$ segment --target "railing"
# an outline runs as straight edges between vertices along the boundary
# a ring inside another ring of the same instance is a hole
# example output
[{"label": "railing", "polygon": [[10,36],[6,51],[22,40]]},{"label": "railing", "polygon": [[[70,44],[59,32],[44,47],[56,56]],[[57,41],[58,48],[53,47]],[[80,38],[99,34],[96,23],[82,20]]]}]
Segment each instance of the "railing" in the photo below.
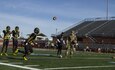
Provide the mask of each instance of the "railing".
[{"label": "railing", "polygon": [[92,21],[94,22],[91,22],[88,24],[84,26],[77,30],[79,31],[84,28],[85,28],[90,25],[94,23],[96,21]]},{"label": "railing", "polygon": [[99,17],[95,18],[86,18],[85,21],[100,21],[103,20],[101,21],[106,20],[115,20],[115,17],[108,17],[110,18],[102,17]]},{"label": "railing", "polygon": [[[56,34],[55,35],[58,35],[61,34],[63,32],[67,31],[68,30],[78,25],[81,23],[85,22],[86,20],[85,19],[75,24],[72,25],[66,28],[61,31],[60,31]],[[54,35],[54,34],[53,35]]]}]

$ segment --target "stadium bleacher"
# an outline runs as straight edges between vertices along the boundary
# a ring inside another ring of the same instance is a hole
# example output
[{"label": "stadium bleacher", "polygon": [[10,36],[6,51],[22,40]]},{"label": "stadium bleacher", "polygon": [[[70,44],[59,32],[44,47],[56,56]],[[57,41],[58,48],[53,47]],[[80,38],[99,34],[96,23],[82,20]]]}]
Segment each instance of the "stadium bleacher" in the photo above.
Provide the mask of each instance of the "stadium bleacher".
[{"label": "stadium bleacher", "polygon": [[115,26],[114,28],[115,24],[115,20],[112,20],[105,25],[90,33],[92,36],[103,36],[101,35],[108,37],[114,37],[115,35]]},{"label": "stadium bleacher", "polygon": [[68,36],[71,32],[73,29],[73,31],[77,31],[81,28],[88,25],[90,23],[94,21],[86,21],[72,28],[67,31],[63,32],[67,34],[64,35]]},{"label": "stadium bleacher", "polygon": [[[104,51],[107,50],[105,51],[110,50],[108,51],[115,49],[115,44],[114,40],[115,34],[115,27],[114,29],[115,23],[115,18],[112,17],[108,19],[98,18],[87,19],[79,24],[72,27],[70,25],[70,28],[64,31],[65,30],[61,31],[65,33],[64,34],[66,37],[69,36],[69,35],[73,29],[77,34],[77,37],[80,38],[82,38],[82,41],[81,41],[78,40],[79,43],[80,41],[79,46],[79,49],[82,50],[87,47],[86,43],[87,41],[88,46],[93,50],[98,50],[96,49],[100,48]],[[95,39],[95,37],[99,37],[101,42],[103,39],[104,41],[104,43],[100,43],[96,42],[98,43],[94,42],[96,43],[93,42],[89,42],[89,41],[91,38],[91,37]],[[88,38],[87,36],[92,36]],[[59,35],[59,34],[60,33],[56,34]],[[85,39],[85,42],[82,42],[84,41]],[[88,41],[86,40],[88,39]]]},{"label": "stadium bleacher", "polygon": [[108,22],[106,20],[104,21],[94,21],[91,23],[89,23],[89,25],[79,30],[78,29],[78,33],[77,36],[82,37],[80,36],[85,36],[88,32],[101,25],[101,24],[105,24],[103,23]]}]

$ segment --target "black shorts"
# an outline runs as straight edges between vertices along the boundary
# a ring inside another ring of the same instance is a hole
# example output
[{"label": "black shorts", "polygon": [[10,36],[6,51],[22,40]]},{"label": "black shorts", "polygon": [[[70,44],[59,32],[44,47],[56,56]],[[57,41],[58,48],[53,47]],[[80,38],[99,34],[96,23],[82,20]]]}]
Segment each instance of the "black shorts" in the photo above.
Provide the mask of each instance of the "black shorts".
[{"label": "black shorts", "polygon": [[75,41],[72,41],[71,44],[75,44]]},{"label": "black shorts", "polygon": [[18,40],[17,39],[13,39],[13,46],[16,46],[17,48],[18,44]]},{"label": "black shorts", "polygon": [[57,49],[62,49],[63,44],[62,46],[61,42],[59,45],[58,43]]},{"label": "black shorts", "polygon": [[30,51],[32,54],[33,50],[33,49],[31,45],[29,44],[24,46],[25,50],[25,54],[28,54]]},{"label": "black shorts", "polygon": [[3,46],[8,46],[9,43],[9,39],[5,39],[3,42]]}]

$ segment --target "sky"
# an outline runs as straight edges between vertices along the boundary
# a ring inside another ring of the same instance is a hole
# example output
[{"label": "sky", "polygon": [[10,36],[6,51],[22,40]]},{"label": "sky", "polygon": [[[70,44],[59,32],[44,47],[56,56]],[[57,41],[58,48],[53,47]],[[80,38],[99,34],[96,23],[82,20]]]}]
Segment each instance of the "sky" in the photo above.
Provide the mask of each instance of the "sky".
[{"label": "sky", "polygon": [[[32,33],[35,27],[37,27],[39,28],[41,33],[43,33],[49,37],[47,38],[51,38],[51,34],[56,34],[56,28],[58,32],[63,30],[67,28],[72,25],[77,24],[79,24],[79,22],[86,18],[92,18],[101,17],[105,17],[106,15],[106,5],[107,0],[0,0],[0,31],[1,33],[3,29],[4,30],[7,25],[11,26],[11,30],[12,30],[16,27],[14,26],[19,26],[20,28],[21,36],[22,34],[25,38],[27,36],[25,35]],[[115,16],[115,0],[108,0],[109,2],[109,15],[110,17]],[[57,18],[55,21],[52,19],[55,15]]]}]

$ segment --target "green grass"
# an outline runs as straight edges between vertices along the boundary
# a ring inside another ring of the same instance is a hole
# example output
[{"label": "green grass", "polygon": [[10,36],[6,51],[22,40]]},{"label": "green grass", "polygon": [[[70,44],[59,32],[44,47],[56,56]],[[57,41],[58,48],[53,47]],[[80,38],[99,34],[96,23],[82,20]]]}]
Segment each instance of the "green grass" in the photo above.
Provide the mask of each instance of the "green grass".
[{"label": "green grass", "polygon": [[[72,67],[87,66],[102,66],[115,65],[114,63],[109,63],[111,62],[115,62],[115,59],[111,59],[112,56],[114,56],[114,53],[102,53],[86,52],[75,52],[73,56],[70,59],[69,55],[68,58],[66,58],[64,57],[65,51],[63,51],[63,58],[58,58],[56,55],[56,51],[48,50],[35,50],[34,53],[37,54],[50,54],[50,56],[46,55],[48,56],[42,55],[32,55],[28,56],[29,60],[28,61],[24,61],[22,58],[23,55],[22,54],[18,54],[18,56],[13,56],[11,52],[11,50],[7,51],[9,52],[9,56],[8,57],[4,56],[0,56],[0,62],[9,63],[18,62],[23,64],[16,64],[19,65],[23,66],[28,65],[40,65],[38,66],[33,67],[35,66],[31,67],[33,68],[37,68],[40,69],[51,68],[66,67]],[[115,68],[115,67],[105,67],[101,68],[93,68],[77,69],[66,69],[69,70],[114,70]],[[0,65],[0,70],[24,70],[24,69],[17,68],[8,66]]]}]

